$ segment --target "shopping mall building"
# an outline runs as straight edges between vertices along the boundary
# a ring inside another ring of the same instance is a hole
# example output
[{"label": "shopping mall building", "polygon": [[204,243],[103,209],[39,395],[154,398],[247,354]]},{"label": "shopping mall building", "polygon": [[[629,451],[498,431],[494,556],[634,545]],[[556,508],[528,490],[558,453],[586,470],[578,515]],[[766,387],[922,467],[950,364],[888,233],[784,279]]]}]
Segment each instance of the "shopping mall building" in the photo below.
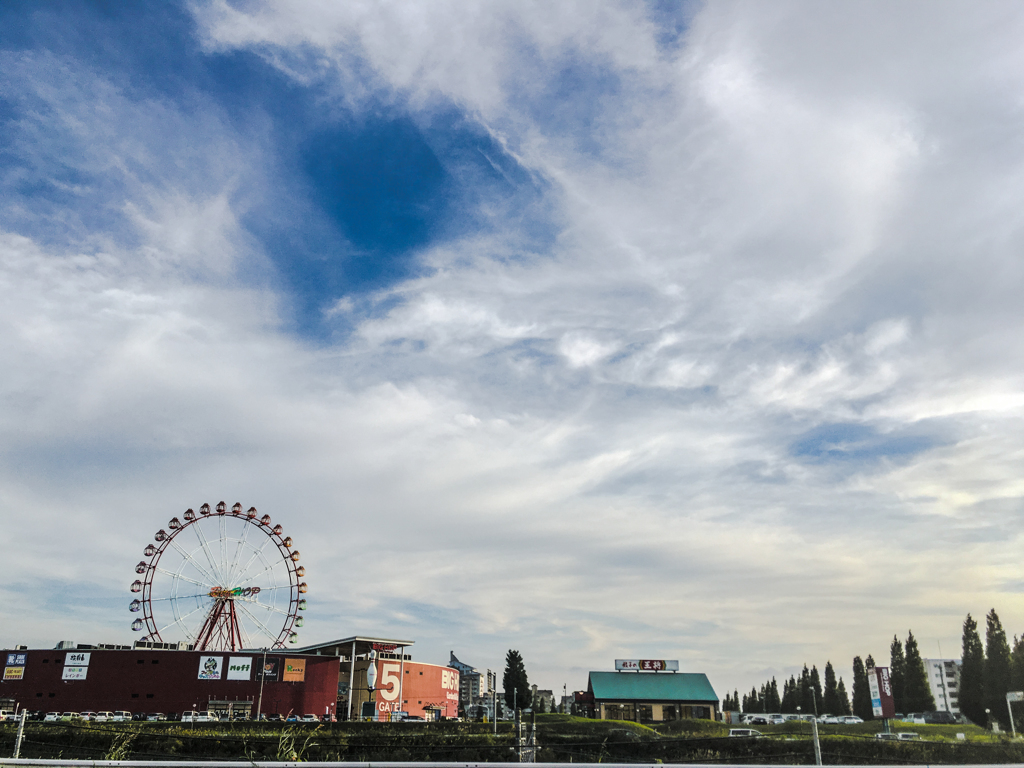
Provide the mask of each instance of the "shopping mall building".
[{"label": "shopping mall building", "polygon": [[[56,650],[19,649],[2,651],[5,664],[0,690],[0,708],[50,712],[119,711],[171,714],[197,710],[210,710],[238,717],[255,717],[261,714],[334,716],[338,719],[391,719],[394,712],[431,719],[455,718],[458,714],[459,671],[444,666],[414,662],[407,651],[414,641],[381,638],[353,637],[286,651],[197,652],[177,645],[139,642],[132,646],[89,646],[63,642]],[[372,692],[367,684],[367,669],[374,662],[377,680]]]}]

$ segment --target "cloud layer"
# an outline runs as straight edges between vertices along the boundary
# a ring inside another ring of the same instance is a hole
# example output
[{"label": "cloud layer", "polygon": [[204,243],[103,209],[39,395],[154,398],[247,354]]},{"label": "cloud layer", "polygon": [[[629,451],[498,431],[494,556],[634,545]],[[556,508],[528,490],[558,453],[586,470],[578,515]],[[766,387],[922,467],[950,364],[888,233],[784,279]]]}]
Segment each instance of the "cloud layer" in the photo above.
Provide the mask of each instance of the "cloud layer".
[{"label": "cloud layer", "polygon": [[[506,648],[518,648],[541,687],[579,687],[616,657],[674,658],[708,673],[720,694],[828,657],[843,671],[855,653],[884,659],[889,638],[912,627],[927,655],[956,653],[963,614],[996,607],[1011,632],[1024,623],[1020,601],[1022,361],[1020,327],[1023,62],[1019,42],[1024,15],[1002,4],[710,4],[666,14],[636,3],[455,3],[292,3],[198,2],[162,17],[102,18],[83,8],[73,20],[109,44],[94,47],[38,13],[11,14],[22,37],[0,53],[4,84],[0,288],[2,387],[0,509],[12,548],[0,612],[4,642],[128,641],[130,570],[156,528],[202,501],[253,504],[283,523],[301,547],[310,578],[309,642],[362,632],[417,638],[417,659],[444,662],[449,648],[471,663],[500,669]],[[141,59],[127,31],[140,24],[170,31],[165,58]]]}]

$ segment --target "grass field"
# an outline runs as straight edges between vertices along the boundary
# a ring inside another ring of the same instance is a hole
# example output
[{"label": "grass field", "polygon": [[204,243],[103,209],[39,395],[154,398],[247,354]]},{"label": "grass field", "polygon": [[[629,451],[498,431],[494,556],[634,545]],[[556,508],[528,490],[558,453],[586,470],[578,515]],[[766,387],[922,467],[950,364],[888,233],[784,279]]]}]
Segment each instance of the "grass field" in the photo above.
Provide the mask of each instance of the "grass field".
[{"label": "grass field", "polygon": [[[353,760],[516,761],[512,723],[499,722],[496,735],[491,724],[446,722],[442,723],[342,723],[330,725],[291,725],[263,723],[207,724],[153,723],[95,724],[27,724],[23,758],[154,759]],[[537,715],[536,723],[541,762],[678,762],[790,764],[813,764],[811,724],[795,722],[777,726],[759,726],[764,738],[729,738],[729,725],[697,720],[671,722],[652,727],[624,721],[596,721],[561,715]],[[1024,740],[1014,740],[971,726],[952,726],[897,724],[894,730],[918,732],[921,742],[885,742],[874,738],[882,724],[871,722],[855,726],[818,726],[825,764],[952,764],[1024,762]],[[17,725],[0,725],[0,754],[11,755]]]}]

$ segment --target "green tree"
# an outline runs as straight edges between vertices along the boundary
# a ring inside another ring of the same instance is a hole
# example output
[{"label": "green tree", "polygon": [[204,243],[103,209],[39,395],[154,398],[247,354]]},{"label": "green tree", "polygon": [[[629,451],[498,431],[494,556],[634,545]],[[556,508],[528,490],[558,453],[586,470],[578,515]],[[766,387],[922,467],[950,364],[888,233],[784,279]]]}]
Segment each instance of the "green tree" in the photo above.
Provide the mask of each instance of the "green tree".
[{"label": "green tree", "polygon": [[959,704],[961,712],[975,724],[986,725],[985,706],[985,689],[984,682],[985,666],[984,649],[978,631],[977,623],[969,613],[963,623],[962,648],[962,661],[959,691]]},{"label": "green tree", "polygon": [[890,679],[893,690],[894,705],[897,713],[902,714],[907,714],[905,693],[906,689],[905,682],[905,657],[902,644],[895,634],[890,649]]},{"label": "green tree", "polygon": [[506,658],[506,666],[503,677],[504,697],[507,706],[512,710],[526,708],[532,703],[532,693],[521,654],[516,650],[509,649]]},{"label": "green tree", "polygon": [[784,713],[791,714],[796,712],[796,708],[799,702],[797,683],[795,677],[791,675],[790,679],[784,682],[783,691],[780,704],[780,711]]},{"label": "green tree", "polygon": [[809,681],[811,690],[813,695],[811,712],[817,711],[821,714],[826,714],[820,710],[823,705],[823,692],[819,674],[816,666],[812,665]]},{"label": "green tree", "polygon": [[852,714],[851,705],[843,679],[840,677],[838,682],[837,691],[837,695],[839,702],[839,710],[837,714],[844,715],[848,715]]},{"label": "green tree", "polygon": [[1014,635],[1014,640],[1011,655],[1011,690],[1016,691],[1024,691],[1024,636],[1018,637]]},{"label": "green tree", "polygon": [[866,721],[873,718],[868,673],[864,663],[858,655],[853,660],[853,693],[852,712]]},{"label": "green tree", "polygon": [[905,645],[905,702],[907,711],[919,712],[934,711],[936,707],[934,698],[929,683],[928,674],[921,656],[917,642],[911,631],[908,635]]},{"label": "green tree", "polygon": [[768,687],[766,698],[766,711],[774,713],[781,713],[781,699],[776,679],[773,677]]},{"label": "green tree", "polygon": [[1005,728],[1009,728],[1009,719],[1005,696],[1010,689],[1011,677],[1011,654],[1006,635],[996,611],[992,608],[986,618],[986,653],[984,679],[986,705]]},{"label": "green tree", "polygon": [[838,697],[838,690],[837,681],[834,669],[830,661],[827,661],[825,669],[824,678],[823,705],[824,713],[835,715],[841,714],[841,708]]}]

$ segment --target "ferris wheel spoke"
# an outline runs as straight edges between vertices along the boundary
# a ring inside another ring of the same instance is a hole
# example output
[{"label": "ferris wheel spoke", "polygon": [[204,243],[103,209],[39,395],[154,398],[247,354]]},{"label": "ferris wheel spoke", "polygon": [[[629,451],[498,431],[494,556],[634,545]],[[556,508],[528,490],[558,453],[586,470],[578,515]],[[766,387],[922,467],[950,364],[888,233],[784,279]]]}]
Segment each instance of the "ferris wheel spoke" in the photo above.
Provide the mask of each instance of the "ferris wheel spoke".
[{"label": "ferris wheel spoke", "polygon": [[211,587],[217,585],[217,578],[208,571],[189,553],[184,550],[174,539],[169,539],[170,543],[183,559],[183,561],[179,571],[189,564],[196,568],[209,582],[203,586]]},{"label": "ferris wheel spoke", "polygon": [[200,542],[202,550],[216,578],[217,585],[223,585],[223,576],[214,562],[210,550],[209,544],[202,531],[201,526],[198,521],[192,524],[192,528]]},{"label": "ferris wheel spoke", "polygon": [[252,607],[256,607],[286,616],[292,616],[291,612],[276,607],[261,603],[250,603],[249,605]]},{"label": "ferris wheel spoke", "polygon": [[239,583],[237,586],[242,586],[250,582],[266,573],[270,572],[280,564],[280,562],[273,562],[268,565],[265,569],[255,574],[248,579]]},{"label": "ferris wheel spoke", "polygon": [[237,572],[237,567],[246,543],[248,533],[253,526],[247,522],[243,527],[242,537],[238,540],[234,557],[229,568],[229,579],[233,581]]},{"label": "ferris wheel spoke", "polygon": [[257,618],[243,605],[239,605],[240,610],[247,615],[250,619],[261,627],[268,637],[276,638],[279,635],[271,630]]},{"label": "ferris wheel spoke", "polygon": [[158,633],[162,632],[170,627],[180,623],[190,616],[201,610],[207,609],[209,607],[201,605],[195,609],[184,615],[176,618],[173,622],[159,629]]},{"label": "ferris wheel spoke", "polygon": [[166,569],[155,566],[154,570],[169,576],[175,579],[180,579],[205,588],[209,589],[210,585],[185,576],[179,573],[170,571]]},{"label": "ferris wheel spoke", "polygon": [[[248,571],[252,564],[258,557],[262,555],[263,551],[270,542],[270,538],[269,537],[260,548],[254,552],[245,565],[238,574],[240,576],[244,575]],[[239,586],[237,583],[235,586]]]},{"label": "ferris wheel spoke", "polygon": [[166,597],[150,598],[150,602],[196,599],[208,598],[209,597],[208,593],[201,593],[203,594],[189,595],[174,595]]}]

